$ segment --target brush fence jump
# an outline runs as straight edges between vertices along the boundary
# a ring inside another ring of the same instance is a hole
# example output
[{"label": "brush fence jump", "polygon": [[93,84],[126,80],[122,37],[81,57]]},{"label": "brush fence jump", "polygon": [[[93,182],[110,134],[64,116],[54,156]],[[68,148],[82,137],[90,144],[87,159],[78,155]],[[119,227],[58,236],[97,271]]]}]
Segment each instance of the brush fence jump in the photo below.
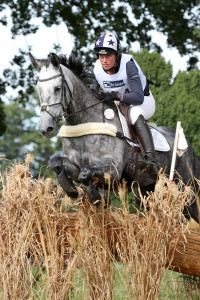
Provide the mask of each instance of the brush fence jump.
[{"label": "brush fence jump", "polygon": [[[182,273],[200,277],[200,233],[194,231],[190,231],[190,233],[185,233],[185,238],[180,238],[177,245],[175,250],[173,259],[170,266],[171,270]],[[105,225],[107,237],[112,251],[115,250],[116,244],[119,242],[118,237],[118,230],[120,230],[119,225],[114,220],[112,223],[112,218],[110,214],[105,215],[105,224],[108,217],[107,227]],[[66,221],[66,227],[72,235],[78,237],[80,225],[79,217],[79,213],[68,213]]]}]

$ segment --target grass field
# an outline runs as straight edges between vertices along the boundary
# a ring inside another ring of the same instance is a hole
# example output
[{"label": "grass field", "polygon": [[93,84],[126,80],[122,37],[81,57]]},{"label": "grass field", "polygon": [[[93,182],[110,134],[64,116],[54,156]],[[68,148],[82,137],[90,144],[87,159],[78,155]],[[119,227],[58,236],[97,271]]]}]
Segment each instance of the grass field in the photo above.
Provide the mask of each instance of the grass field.
[{"label": "grass field", "polygon": [[[182,274],[175,272],[169,270],[166,275],[162,283],[161,284],[159,293],[158,300],[168,300],[172,299],[183,300],[199,300],[200,298],[199,291],[196,286],[198,284],[194,281],[189,291],[185,285],[186,280]],[[133,299],[129,297],[127,287],[123,280],[123,265],[117,264],[115,266],[115,271],[113,285],[113,300],[118,300],[125,299],[129,300]],[[76,274],[73,279],[74,283],[74,289],[72,289],[70,299],[73,300],[89,300],[89,297],[87,295],[87,287],[85,283],[85,279],[83,274],[83,270],[81,268],[76,270]],[[43,300],[47,299],[45,293],[37,296],[36,297],[34,292],[34,299],[38,299]],[[37,290],[43,289],[43,284],[41,280],[40,286]]]}]

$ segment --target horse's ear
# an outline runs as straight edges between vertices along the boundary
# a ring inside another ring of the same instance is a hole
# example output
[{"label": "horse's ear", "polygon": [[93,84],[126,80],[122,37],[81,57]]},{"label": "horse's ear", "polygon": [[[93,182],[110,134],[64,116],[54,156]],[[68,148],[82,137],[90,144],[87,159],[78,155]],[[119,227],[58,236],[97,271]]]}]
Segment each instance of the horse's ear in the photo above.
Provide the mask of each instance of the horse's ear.
[{"label": "horse's ear", "polygon": [[54,53],[52,53],[51,56],[51,62],[53,66],[59,68],[60,64],[60,62],[58,56]]},{"label": "horse's ear", "polygon": [[36,59],[31,55],[33,54],[29,53],[29,57],[31,61],[33,67],[38,71],[40,71],[43,65],[41,61],[41,60]]}]

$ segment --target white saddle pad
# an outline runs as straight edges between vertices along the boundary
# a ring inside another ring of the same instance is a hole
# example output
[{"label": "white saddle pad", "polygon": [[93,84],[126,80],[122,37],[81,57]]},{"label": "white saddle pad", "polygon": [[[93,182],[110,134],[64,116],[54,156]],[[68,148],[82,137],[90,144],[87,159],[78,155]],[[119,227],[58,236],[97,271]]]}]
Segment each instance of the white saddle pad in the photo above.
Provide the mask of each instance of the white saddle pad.
[{"label": "white saddle pad", "polygon": [[[155,150],[160,151],[166,152],[170,150],[170,147],[166,139],[162,133],[160,132],[155,128],[150,128],[152,135],[154,143]],[[122,127],[124,136],[131,138],[129,130],[125,116],[121,114],[120,110],[119,109],[117,105],[118,111],[118,112]],[[134,143],[127,140],[128,143],[132,146],[136,146],[140,147],[140,145],[138,144],[134,144]]]},{"label": "white saddle pad", "polygon": [[170,147],[166,139],[163,134],[156,129],[154,128],[150,128],[153,138],[155,150],[160,151],[166,152],[170,150]]}]

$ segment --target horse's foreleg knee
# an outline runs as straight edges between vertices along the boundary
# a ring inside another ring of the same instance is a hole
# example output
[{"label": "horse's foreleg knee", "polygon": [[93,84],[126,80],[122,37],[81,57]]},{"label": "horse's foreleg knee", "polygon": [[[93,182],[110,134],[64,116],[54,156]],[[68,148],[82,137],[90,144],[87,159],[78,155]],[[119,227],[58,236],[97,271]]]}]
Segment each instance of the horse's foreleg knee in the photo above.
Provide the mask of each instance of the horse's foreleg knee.
[{"label": "horse's foreleg knee", "polygon": [[59,175],[63,169],[64,168],[63,165],[63,161],[61,157],[57,156],[53,156],[50,160],[50,166],[52,170],[57,174],[55,175]]},{"label": "horse's foreleg knee", "polygon": [[114,163],[112,159],[110,159],[106,158],[86,166],[82,168],[81,169],[78,178],[80,182],[86,185],[89,185],[92,180],[92,179],[97,178],[102,182],[104,181],[104,177],[106,173],[111,175],[111,179],[117,179],[119,180],[121,176],[120,175],[117,170],[114,166]]},{"label": "horse's foreleg knee", "polygon": [[81,183],[88,186],[91,182],[93,174],[91,169],[89,167],[85,167],[81,169],[79,174],[78,179]]}]

